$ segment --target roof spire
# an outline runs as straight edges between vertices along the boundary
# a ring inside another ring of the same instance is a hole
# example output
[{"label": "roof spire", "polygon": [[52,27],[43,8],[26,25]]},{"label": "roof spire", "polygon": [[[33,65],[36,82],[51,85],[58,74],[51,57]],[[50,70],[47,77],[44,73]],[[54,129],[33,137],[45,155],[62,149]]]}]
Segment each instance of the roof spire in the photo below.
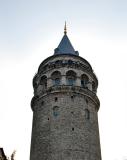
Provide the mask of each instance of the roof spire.
[{"label": "roof spire", "polygon": [[67,31],[66,22],[65,20],[64,33],[64,35],[61,41],[58,46],[54,51],[54,54],[57,55],[64,54],[79,55],[78,51],[75,51],[67,35]]},{"label": "roof spire", "polygon": [[65,20],[64,32],[65,36],[67,33],[67,31],[66,22]]}]

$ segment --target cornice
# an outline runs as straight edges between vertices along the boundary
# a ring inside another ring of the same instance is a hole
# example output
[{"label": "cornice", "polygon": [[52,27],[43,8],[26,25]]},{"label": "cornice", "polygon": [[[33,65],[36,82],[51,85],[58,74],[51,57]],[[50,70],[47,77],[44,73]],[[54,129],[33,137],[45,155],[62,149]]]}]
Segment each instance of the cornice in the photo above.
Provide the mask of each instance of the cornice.
[{"label": "cornice", "polygon": [[87,89],[77,86],[66,86],[62,85],[60,86],[53,86],[44,91],[39,94],[41,95],[36,95],[32,98],[31,103],[31,107],[33,111],[34,111],[36,107],[34,106],[38,106],[37,104],[42,98],[51,94],[58,93],[75,93],[81,95],[87,96],[88,97],[93,101],[96,106],[97,111],[98,111],[100,106],[100,102],[96,94],[93,92]]}]

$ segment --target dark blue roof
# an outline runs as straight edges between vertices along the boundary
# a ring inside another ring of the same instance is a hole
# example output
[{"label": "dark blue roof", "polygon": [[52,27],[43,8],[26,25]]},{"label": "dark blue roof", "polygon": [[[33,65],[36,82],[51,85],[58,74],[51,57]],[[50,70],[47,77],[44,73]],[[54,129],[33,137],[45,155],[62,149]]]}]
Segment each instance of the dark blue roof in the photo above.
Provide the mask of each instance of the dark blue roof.
[{"label": "dark blue roof", "polygon": [[60,54],[66,54],[79,55],[77,51],[75,51],[67,35],[65,34],[62,39],[60,43],[57,48],[56,48],[54,53],[55,55]]}]

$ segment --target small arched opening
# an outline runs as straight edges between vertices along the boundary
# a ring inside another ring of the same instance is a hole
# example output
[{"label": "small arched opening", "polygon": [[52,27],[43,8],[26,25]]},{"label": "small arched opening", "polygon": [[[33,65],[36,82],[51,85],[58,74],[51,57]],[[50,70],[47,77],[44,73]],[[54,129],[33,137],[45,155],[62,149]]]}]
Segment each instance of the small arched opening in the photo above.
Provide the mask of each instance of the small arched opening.
[{"label": "small arched opening", "polygon": [[61,65],[62,64],[62,60],[58,60],[56,61],[55,62],[56,65]]},{"label": "small arched opening", "polygon": [[71,65],[73,64],[73,61],[72,60],[68,60],[68,64]]},{"label": "small arched opening", "polygon": [[42,85],[42,89],[47,89],[47,75],[46,77],[45,75],[41,77],[40,81],[40,85]]},{"label": "small arched opening", "polygon": [[66,77],[67,85],[71,85],[71,86],[75,85],[76,81],[76,73],[73,71],[71,70],[66,73]]},{"label": "small arched opening", "polygon": [[94,81],[92,81],[92,91],[96,93],[96,86]]},{"label": "small arched opening", "polygon": [[81,87],[88,88],[87,83],[88,85],[89,80],[88,76],[84,74],[81,76]]},{"label": "small arched opening", "polygon": [[59,115],[59,107],[58,106],[54,106],[53,109],[53,116],[56,117]]},{"label": "small arched opening", "polygon": [[35,75],[33,79],[33,88],[35,88],[35,90],[38,86],[37,79],[37,75]]},{"label": "small arched opening", "polygon": [[90,111],[87,109],[85,109],[85,119],[90,119]]},{"label": "small arched opening", "polygon": [[61,83],[61,73],[58,71],[56,71],[52,73],[51,78],[54,86],[55,85],[60,85]]}]

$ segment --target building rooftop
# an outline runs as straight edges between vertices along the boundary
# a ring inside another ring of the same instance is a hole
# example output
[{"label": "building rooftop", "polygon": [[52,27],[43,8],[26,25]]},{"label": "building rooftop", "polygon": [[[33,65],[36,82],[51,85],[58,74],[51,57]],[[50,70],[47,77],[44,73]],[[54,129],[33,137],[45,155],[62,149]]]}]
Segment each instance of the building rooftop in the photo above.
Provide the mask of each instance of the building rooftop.
[{"label": "building rooftop", "polygon": [[74,49],[67,35],[66,23],[65,22],[64,35],[61,41],[58,46],[55,50],[54,53],[55,55],[62,54],[67,54],[78,55],[80,54],[76,51]]},{"label": "building rooftop", "polygon": [[7,160],[4,152],[3,148],[0,148],[0,159]]}]

